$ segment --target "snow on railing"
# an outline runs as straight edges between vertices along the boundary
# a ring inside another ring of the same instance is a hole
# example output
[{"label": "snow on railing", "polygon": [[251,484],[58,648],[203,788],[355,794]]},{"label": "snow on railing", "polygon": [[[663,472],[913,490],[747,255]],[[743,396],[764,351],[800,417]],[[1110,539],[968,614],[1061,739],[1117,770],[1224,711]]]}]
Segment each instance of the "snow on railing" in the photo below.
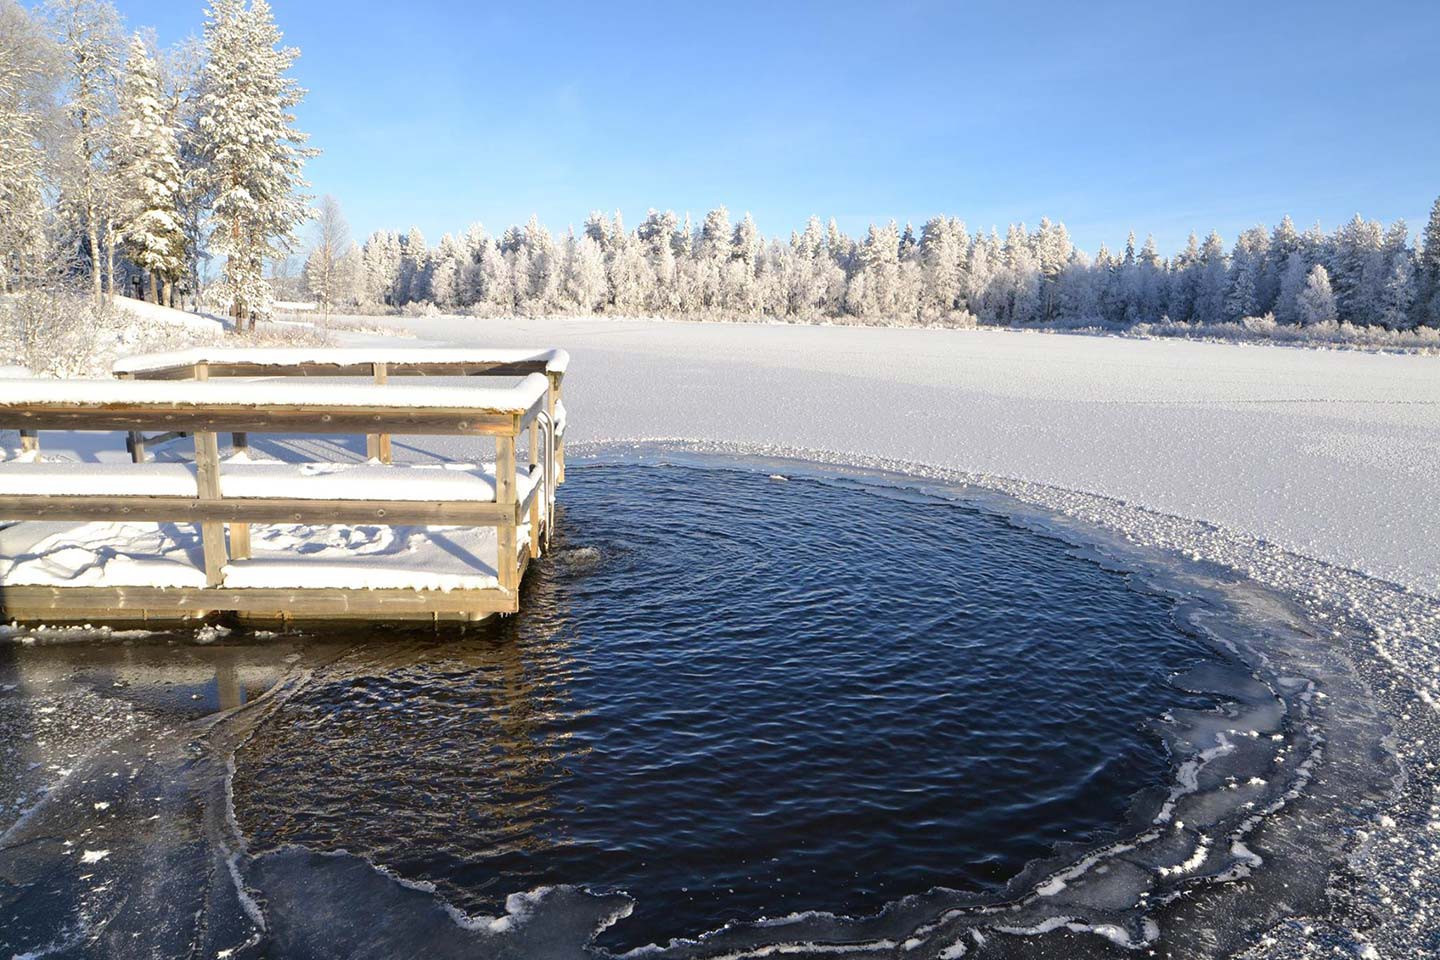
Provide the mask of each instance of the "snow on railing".
[{"label": "snow on railing", "polygon": [[[141,380],[200,380],[240,377],[366,377],[381,385],[393,378],[424,377],[511,377],[544,374],[549,383],[546,409],[556,448],[556,483],[563,482],[565,468],[563,382],[570,358],[564,349],[428,348],[337,348],[333,347],[261,348],[198,347],[182,351],[133,356],[119,360],[111,367],[117,377]],[[390,434],[372,433],[367,435],[368,455],[385,463],[391,460]],[[129,441],[135,462],[144,460],[146,446],[176,438],[172,431],[152,438],[133,432]],[[243,447],[246,438],[237,435],[236,445]]]}]

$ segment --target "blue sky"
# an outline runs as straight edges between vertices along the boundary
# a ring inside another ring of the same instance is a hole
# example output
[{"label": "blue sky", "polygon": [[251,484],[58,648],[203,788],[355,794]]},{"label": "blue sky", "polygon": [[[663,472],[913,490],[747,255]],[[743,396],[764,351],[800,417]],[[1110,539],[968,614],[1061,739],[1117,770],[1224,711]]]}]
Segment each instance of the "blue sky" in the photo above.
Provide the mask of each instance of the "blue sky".
[{"label": "blue sky", "polygon": [[[308,167],[315,191],[337,195],[358,239],[374,229],[419,226],[430,241],[478,220],[494,233],[535,213],[557,233],[595,209],[622,210],[633,227],[651,206],[700,215],[715,204],[753,213],[763,232],[786,234],[813,212],[858,232],[871,220],[921,221],[936,212],[960,216],[974,229],[1049,216],[1064,221],[1082,247],[1123,244],[1127,231],[1153,232],[1165,253],[1182,245],[1187,232],[1219,229],[1228,241],[1245,226],[1291,214],[1302,228],[1318,219],[1328,230],[1355,212],[1387,221],[1402,216],[1418,229],[1440,189],[1440,2],[998,2],[799,3],[445,2],[372,3],[272,0],[278,23],[302,54],[295,73],[310,91],[299,120],[324,153]],[[116,0],[130,27],[154,26],[166,44],[201,30],[201,0]]]}]

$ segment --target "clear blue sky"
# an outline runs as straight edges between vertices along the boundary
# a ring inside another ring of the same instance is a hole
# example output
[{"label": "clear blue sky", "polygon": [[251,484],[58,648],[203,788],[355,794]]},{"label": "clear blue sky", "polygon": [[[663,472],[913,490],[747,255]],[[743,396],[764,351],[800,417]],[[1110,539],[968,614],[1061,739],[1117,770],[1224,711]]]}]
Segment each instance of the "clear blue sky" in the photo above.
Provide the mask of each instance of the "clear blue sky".
[{"label": "clear blue sky", "polygon": [[[813,212],[858,232],[871,220],[921,221],[934,213],[958,214],[974,229],[1049,216],[1064,221],[1081,246],[1122,245],[1127,231],[1153,232],[1165,253],[1213,227],[1226,236],[1289,212],[1302,228],[1318,219],[1328,230],[1354,213],[1421,226],[1440,186],[1440,2],[1069,2],[722,2],[347,2],[272,0],[280,27],[303,52],[295,72],[310,92],[299,121],[325,153],[308,167],[315,191],[338,196],[358,240],[373,229],[419,226],[430,241],[480,220],[494,233],[535,213],[557,233],[595,209],[622,210],[633,227],[651,205],[697,215],[719,203],[754,214],[763,232],[787,234]],[[130,27],[154,25],[166,44],[201,30],[202,0],[116,0]]]}]

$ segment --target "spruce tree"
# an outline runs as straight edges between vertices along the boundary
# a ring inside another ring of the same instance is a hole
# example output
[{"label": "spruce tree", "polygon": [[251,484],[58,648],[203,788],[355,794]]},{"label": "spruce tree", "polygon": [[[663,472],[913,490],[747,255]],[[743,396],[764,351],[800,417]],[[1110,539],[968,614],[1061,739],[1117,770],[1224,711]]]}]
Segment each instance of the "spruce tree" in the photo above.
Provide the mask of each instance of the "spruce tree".
[{"label": "spruce tree", "polygon": [[113,151],[118,237],[132,262],[148,274],[151,301],[161,303],[161,284],[170,284],[185,272],[185,233],[179,210],[182,176],[175,129],[171,125],[164,105],[158,65],[139,34],[132,39],[128,50]]},{"label": "spruce tree", "polygon": [[1433,327],[1440,328],[1440,198],[1436,198],[1423,233],[1423,245],[1419,256],[1420,290],[1423,301],[1421,307],[1422,320]]},{"label": "spruce tree", "polygon": [[304,146],[308,137],[295,128],[292,111],[306,93],[286,74],[298,56],[298,50],[280,45],[282,38],[266,0],[211,0],[203,33],[207,57],[199,122],[203,158],[213,184],[214,250],[225,257],[221,293],[229,299],[236,324],[253,324],[269,314],[272,292],[263,274],[265,260],[285,256],[294,246],[296,229],[308,219],[308,197],[297,192],[309,185],[302,179],[304,161],[318,152]]}]

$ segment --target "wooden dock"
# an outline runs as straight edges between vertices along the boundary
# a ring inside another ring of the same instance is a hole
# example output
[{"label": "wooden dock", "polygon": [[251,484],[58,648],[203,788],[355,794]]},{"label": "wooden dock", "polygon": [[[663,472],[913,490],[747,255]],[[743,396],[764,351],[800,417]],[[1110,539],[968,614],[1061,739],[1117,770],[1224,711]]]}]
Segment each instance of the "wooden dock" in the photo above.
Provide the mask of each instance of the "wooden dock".
[{"label": "wooden dock", "polygon": [[[377,351],[249,349],[134,359],[119,365],[115,381],[0,380],[0,422],[22,430],[22,455],[0,464],[0,519],[19,522],[4,533],[14,538],[27,523],[152,524],[195,531],[194,565],[128,563],[118,575],[55,583],[43,564],[6,556],[7,572],[0,576],[0,614],[5,620],[106,622],[204,617],[219,613],[255,619],[471,620],[518,611],[521,578],[549,536],[559,482],[564,414],[560,392],[566,361],[563,351]],[[330,560],[319,580],[307,572],[307,557],[252,556],[251,524],[484,529],[484,538],[469,540],[468,566],[437,581],[435,571]],[[369,464],[255,462],[246,455],[252,435],[366,435]],[[391,435],[486,437],[494,442],[493,462],[479,464],[392,464]],[[123,431],[130,439],[131,463],[44,462],[42,431]],[[190,438],[194,458],[155,462],[146,448],[184,436]],[[483,381],[421,382],[418,377],[486,377]],[[228,433],[234,450],[222,461],[219,439]]]}]

